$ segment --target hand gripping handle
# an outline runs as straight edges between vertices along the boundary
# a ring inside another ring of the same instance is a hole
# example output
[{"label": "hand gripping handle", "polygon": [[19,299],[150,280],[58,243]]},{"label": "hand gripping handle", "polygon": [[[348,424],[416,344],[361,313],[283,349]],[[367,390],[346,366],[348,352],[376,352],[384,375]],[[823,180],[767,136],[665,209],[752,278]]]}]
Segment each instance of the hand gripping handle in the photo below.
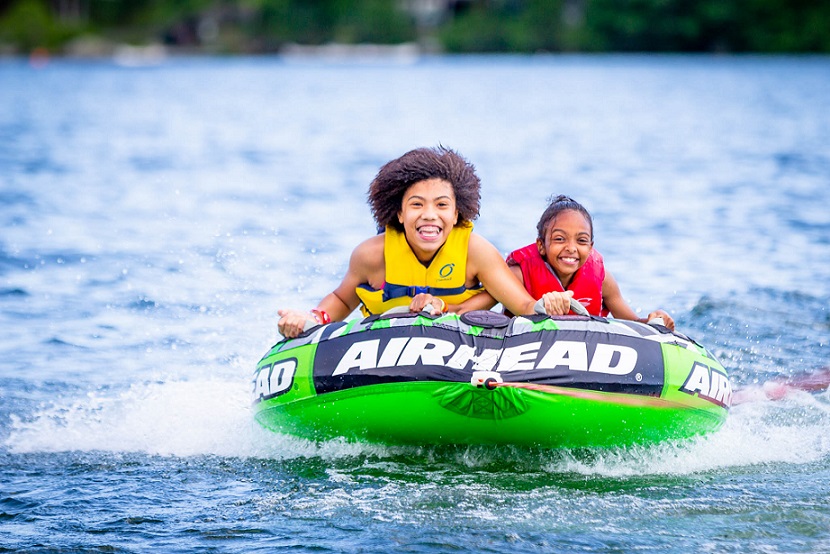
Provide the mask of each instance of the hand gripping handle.
[{"label": "hand gripping handle", "polygon": [[[570,310],[578,315],[584,316],[588,316],[590,315],[586,308],[583,305],[573,298],[570,298]],[[546,311],[544,306],[544,302],[541,297],[534,305],[534,309],[535,313],[545,315]]]}]

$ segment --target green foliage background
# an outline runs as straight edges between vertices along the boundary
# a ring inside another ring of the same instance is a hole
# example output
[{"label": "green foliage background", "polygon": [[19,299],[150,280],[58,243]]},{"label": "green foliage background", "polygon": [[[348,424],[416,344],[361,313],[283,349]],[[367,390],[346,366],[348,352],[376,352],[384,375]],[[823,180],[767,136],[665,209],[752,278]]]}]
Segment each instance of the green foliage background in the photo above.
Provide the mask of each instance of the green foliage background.
[{"label": "green foliage background", "polygon": [[332,42],[393,44],[415,42],[448,52],[735,52],[830,53],[830,0],[456,0],[447,2],[445,10],[430,12],[416,9],[413,0],[0,0],[0,44],[6,52],[26,53],[40,47],[58,53],[79,37],[95,37],[106,41],[135,44],[159,43],[201,51],[236,53],[276,52],[289,43],[314,45]]}]

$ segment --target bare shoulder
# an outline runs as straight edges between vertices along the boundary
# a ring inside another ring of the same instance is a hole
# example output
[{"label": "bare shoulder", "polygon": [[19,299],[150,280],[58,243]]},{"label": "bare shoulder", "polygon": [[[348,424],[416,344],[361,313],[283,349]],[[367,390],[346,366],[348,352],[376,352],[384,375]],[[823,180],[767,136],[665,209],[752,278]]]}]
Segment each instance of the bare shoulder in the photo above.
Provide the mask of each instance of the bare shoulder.
[{"label": "bare shoulder", "polygon": [[494,245],[480,235],[472,234],[468,246],[467,273],[469,281],[479,281],[488,286],[488,281],[492,286],[494,277],[499,276],[503,271],[505,276],[510,274],[507,271],[507,265],[501,254]]},{"label": "bare shoulder", "polygon": [[468,245],[468,259],[475,264],[489,262],[495,257],[501,259],[501,255],[492,243],[480,235],[473,233],[470,237]]},{"label": "bare shoulder", "polygon": [[605,276],[602,285],[602,293],[604,297],[608,298],[614,296],[621,296],[621,292],[618,284],[611,272],[606,269]]},{"label": "bare shoulder", "polygon": [[353,251],[350,260],[350,271],[364,280],[360,282],[365,282],[378,271],[385,269],[384,246],[384,235],[380,234],[372,237],[359,244]]}]

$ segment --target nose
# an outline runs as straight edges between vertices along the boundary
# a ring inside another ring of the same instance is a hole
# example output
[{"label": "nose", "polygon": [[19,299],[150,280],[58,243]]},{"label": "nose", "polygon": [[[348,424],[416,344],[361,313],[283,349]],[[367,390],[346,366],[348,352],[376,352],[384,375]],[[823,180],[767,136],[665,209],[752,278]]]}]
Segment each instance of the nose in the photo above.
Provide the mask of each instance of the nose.
[{"label": "nose", "polygon": [[426,204],[422,212],[422,217],[425,219],[436,219],[436,210],[434,206],[430,204]]}]

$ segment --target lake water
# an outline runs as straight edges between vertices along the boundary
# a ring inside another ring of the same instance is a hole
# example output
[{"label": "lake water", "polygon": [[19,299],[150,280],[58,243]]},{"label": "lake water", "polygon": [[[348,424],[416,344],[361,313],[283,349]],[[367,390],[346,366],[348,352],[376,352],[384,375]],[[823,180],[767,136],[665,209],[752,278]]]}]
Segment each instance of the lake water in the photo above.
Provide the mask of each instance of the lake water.
[{"label": "lake water", "polygon": [[[54,61],[36,68],[24,60],[0,60],[0,551],[251,552],[283,549],[299,552],[830,552],[830,393],[793,392],[777,402],[764,399],[762,384],[830,365],[830,57],[539,56],[355,60],[268,58],[170,59],[150,67],[127,67],[110,62]],[[342,277],[352,247],[376,231],[364,195],[379,165],[415,147],[439,144],[456,149],[476,165],[483,182],[482,212],[475,229],[504,252],[531,242],[547,196],[565,192],[585,204],[594,215],[596,243],[632,305],[642,315],[659,306],[674,314],[679,329],[709,347],[729,370],[735,387],[755,394],[755,400],[735,406],[721,432],[695,441],[615,450],[561,451],[483,447],[392,448],[335,442],[316,444],[267,433],[252,423],[248,385],[256,362],[276,340],[276,309],[313,307]]]}]

